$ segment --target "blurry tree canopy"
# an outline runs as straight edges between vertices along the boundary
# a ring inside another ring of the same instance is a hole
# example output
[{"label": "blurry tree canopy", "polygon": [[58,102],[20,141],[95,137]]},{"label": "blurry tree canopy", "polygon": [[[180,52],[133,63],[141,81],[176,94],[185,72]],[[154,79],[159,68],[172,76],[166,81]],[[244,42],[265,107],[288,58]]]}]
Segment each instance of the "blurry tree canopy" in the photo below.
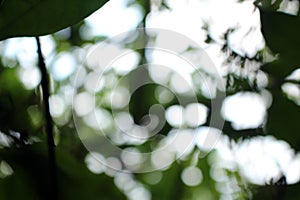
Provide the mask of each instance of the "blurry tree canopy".
[{"label": "blurry tree canopy", "polygon": [[[205,22],[202,31],[206,34],[205,45],[218,46],[224,59],[223,63],[226,73],[222,74],[222,80],[225,86],[224,91],[211,73],[200,68],[201,76],[197,76],[197,71],[192,72],[190,79],[195,90],[197,103],[190,100],[190,95],[181,84],[177,83],[183,80],[167,69],[157,72],[154,67],[135,73],[139,65],[147,64],[154,56],[153,52],[146,50],[147,45],[155,43],[160,37],[152,36],[149,32],[137,31],[122,38],[122,42],[107,39],[105,35],[92,35],[90,25],[86,20],[88,16],[103,9],[107,4],[118,1],[96,0],[83,1],[51,0],[1,0],[0,6],[0,199],[51,199],[52,185],[49,173],[49,159],[47,154],[45,129],[47,122],[42,105],[44,101],[49,101],[54,131],[58,199],[187,199],[300,199],[300,138],[298,117],[300,113],[300,78],[299,74],[300,58],[300,30],[299,1],[275,0],[259,0],[254,2],[254,12],[259,12],[261,33],[266,44],[253,55],[239,52],[231,44],[230,38],[237,33],[239,27],[227,27],[221,38],[216,38],[211,31],[210,21]],[[260,123],[245,127],[239,126],[222,112],[224,105],[237,96],[261,99],[267,103],[261,110],[265,113]],[[26,44],[18,41],[30,39],[34,40],[33,36],[40,36],[50,81],[51,94],[49,99],[42,96],[41,74],[38,70],[38,57],[31,43],[26,48],[33,51],[30,58],[24,61],[19,56],[23,51],[15,52],[14,56],[9,56],[9,44],[19,45]],[[129,0],[120,2],[127,9],[135,9],[137,13],[142,13],[136,27],[147,28],[147,21],[150,15],[167,10],[172,11],[172,0]],[[102,72],[99,66],[107,61],[101,58],[123,51],[133,53],[133,59],[121,68],[115,68]],[[87,49],[93,49],[96,42],[102,42],[104,51],[101,55],[94,55],[98,60],[88,59]],[[218,138],[220,144],[210,146],[189,140],[195,138],[199,141],[203,134],[210,139]],[[203,57],[201,51],[189,46],[180,53],[199,58]],[[271,156],[270,160],[255,160],[262,165],[257,165],[246,156],[259,157],[259,150]],[[104,132],[110,143],[100,142],[103,152],[97,152],[99,132]],[[200,77],[206,77],[213,93],[207,94]],[[222,130],[211,120],[215,115],[225,121]],[[152,84],[144,85],[131,93],[136,82],[150,80]],[[268,162],[273,163],[270,174],[255,166],[262,166]],[[117,125],[124,126],[125,131],[133,131],[128,135],[122,135]],[[220,103],[216,113],[211,112],[214,100]],[[204,120],[195,120],[191,116],[199,111]],[[260,176],[256,179],[246,173],[250,169]],[[253,146],[253,156],[248,148],[255,142],[262,146]],[[287,155],[276,155],[278,149],[284,149]],[[160,131],[155,136],[146,130],[151,129]],[[173,146],[160,151],[170,140]],[[130,134],[143,135],[133,139],[129,138]],[[55,66],[60,62],[59,67],[66,67],[67,72]],[[222,93],[226,93],[227,97],[217,99]],[[119,148],[110,150],[109,143]],[[264,84],[260,83],[259,74],[263,77]],[[288,9],[291,3],[298,8]],[[146,156],[148,152],[152,152],[150,159]],[[248,1],[238,1],[242,4]],[[37,79],[31,79],[35,74]],[[166,85],[161,84],[165,79]],[[48,47],[43,48],[45,42]],[[116,103],[110,104],[113,99]]]}]

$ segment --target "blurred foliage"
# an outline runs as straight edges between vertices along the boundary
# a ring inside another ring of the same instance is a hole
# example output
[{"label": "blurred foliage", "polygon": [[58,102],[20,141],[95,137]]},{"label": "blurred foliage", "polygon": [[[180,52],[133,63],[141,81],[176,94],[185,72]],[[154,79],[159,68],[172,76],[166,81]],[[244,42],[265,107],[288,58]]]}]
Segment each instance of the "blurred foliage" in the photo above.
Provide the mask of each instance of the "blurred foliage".
[{"label": "blurred foliage", "polygon": [[[0,131],[12,137],[17,145],[19,142],[23,143],[28,141],[29,133],[33,135],[37,134],[38,129],[40,128],[39,124],[34,124],[27,109],[31,106],[37,105],[39,100],[37,96],[34,91],[29,91],[24,88],[18,77],[18,68],[8,68],[1,66],[0,71],[0,106],[1,110],[0,119]],[[20,134],[20,141],[14,136],[14,132]]]},{"label": "blurred foliage", "polygon": [[253,199],[272,199],[276,200],[287,199],[295,199],[299,197],[300,196],[299,192],[299,188],[300,186],[298,182],[297,184],[293,185],[272,185],[262,186],[258,188],[254,189],[254,194]]},{"label": "blurred foliage", "polygon": [[[266,71],[280,80],[283,79],[297,68],[299,67],[299,57],[298,53],[300,46],[300,41],[296,39],[300,32],[299,28],[300,24],[300,17],[280,12],[276,12],[263,9],[260,9],[262,28],[262,33],[264,34],[267,46],[271,49],[274,54],[279,54],[279,59],[275,60],[274,62],[269,64],[274,66],[266,67]],[[282,70],[283,67],[286,70]]]},{"label": "blurred foliage", "polygon": [[[4,179],[0,180],[0,195],[1,199],[50,199],[50,195],[48,169],[48,160],[45,145],[41,143],[41,144],[28,145],[18,149],[7,148],[1,149],[0,155],[2,159],[9,163],[14,172],[12,175]],[[83,163],[77,161],[63,150],[59,148],[56,149],[57,163],[57,169],[59,188],[59,199],[124,199],[124,196],[114,187],[110,186],[113,185],[113,180],[103,175],[96,176],[89,171]],[[106,192],[98,192],[102,190]]]},{"label": "blurred foliage", "polygon": [[285,80],[295,69],[299,68],[300,61],[298,53],[300,46],[300,41],[297,36],[300,34],[300,20],[299,16],[294,16],[286,13],[273,11],[264,8],[260,8],[262,28],[262,32],[265,38],[267,45],[270,49],[277,57],[274,61],[263,66],[262,69],[268,73],[271,79],[270,90],[273,96],[273,103],[268,113],[267,127],[268,131],[275,134],[276,137],[281,138],[287,141],[298,151],[300,147],[300,139],[299,135],[295,129],[298,123],[297,117],[299,116],[299,106],[292,101],[288,99],[286,95],[281,90],[282,85],[289,80]]},{"label": "blurred foliage", "polygon": [[[268,90],[272,96],[272,103],[268,110],[266,121],[260,127],[236,130],[229,121],[225,121],[223,131],[229,138],[229,144],[259,135],[272,135],[289,143],[297,153],[300,149],[300,139],[298,119],[300,108],[296,101],[283,91],[282,86],[286,83],[291,83],[299,87],[299,80],[286,79],[293,71],[299,68],[300,60],[299,54],[300,44],[300,22],[299,15],[293,15],[277,11],[282,1],[261,0],[255,2],[260,12],[262,33],[266,43],[266,48],[257,52],[255,56],[241,55],[233,49],[228,42],[228,38],[236,29],[230,28],[224,33],[223,42],[220,49],[227,57],[226,63],[234,63],[241,68],[240,73],[231,70],[225,78],[227,86],[226,93],[230,95],[247,91],[258,93]],[[42,100],[38,86],[34,89],[25,88],[19,77],[21,65],[17,60],[12,67],[7,65],[1,55],[2,61],[0,65],[0,156],[0,199],[49,199],[50,185],[49,171],[44,132],[44,118],[40,108]],[[211,176],[214,167],[215,151],[203,158],[199,153],[199,149],[195,146],[187,156],[177,160],[166,169],[160,169],[156,171],[138,174],[127,172],[137,185],[150,192],[153,199],[187,199],[219,199],[223,198],[236,199],[300,199],[300,184],[287,185],[284,175],[277,180],[267,180],[264,186],[252,184],[246,181],[238,167],[232,166],[222,171],[227,176],[222,180],[217,180]],[[73,52],[106,38],[101,36],[87,39],[82,37],[81,33],[82,27],[88,28],[83,19],[106,3],[104,0],[82,1],[52,1],[46,0],[40,1],[2,0],[0,6],[0,40],[18,36],[33,36],[50,34],[56,44],[55,55],[64,52]],[[57,173],[60,199],[129,199],[128,190],[121,188],[117,185],[116,176],[106,173],[99,174],[92,173],[84,162],[89,152],[83,145],[78,137],[72,117],[78,117],[73,112],[73,108],[67,107],[61,117],[53,117],[56,136]],[[137,89],[130,98],[129,111],[136,124],[143,124],[143,116],[147,115],[149,110],[152,105],[159,103],[155,95],[158,88],[156,84],[150,84]],[[201,170],[203,181],[198,186],[187,186],[182,180],[182,173],[188,166],[195,166]],[[53,82],[53,94],[59,94],[64,92],[68,86],[76,88],[78,93],[86,90],[84,81],[79,85],[75,85],[71,76],[66,79]],[[138,145],[125,143],[120,144],[120,148],[133,147],[137,150],[152,150],[155,146],[159,146],[159,141],[153,139]],[[151,11],[149,1],[129,1],[128,6],[136,4],[143,8],[143,17],[140,26],[145,26],[147,14]],[[250,77],[261,71],[266,73],[269,81],[266,87],[259,86],[256,79]],[[105,98],[112,89],[105,85],[104,93],[99,92],[97,97],[102,107],[112,112],[105,103]],[[174,129],[171,125],[166,123],[156,138],[165,138]],[[197,96],[198,100],[206,106],[211,109],[211,99],[204,96],[199,89]],[[146,71],[144,75],[130,76],[129,86],[140,79],[151,79]],[[204,28],[207,32],[206,44],[217,43],[209,32],[209,23]],[[128,36],[132,49],[141,42],[139,37]],[[167,1],[152,1],[161,9],[170,9]],[[138,51],[141,64],[147,59],[146,51]],[[247,71],[247,63],[257,63],[260,68]],[[177,98],[164,103],[164,108],[178,104]],[[84,128],[87,138],[94,131],[92,127]],[[105,74],[108,80],[119,79],[118,75]],[[87,73],[92,70],[85,66],[85,70],[82,74]],[[181,95],[188,105],[187,96]],[[124,185],[129,187],[130,183],[125,181]],[[272,62],[265,58],[272,57]],[[207,118],[212,117],[210,111]],[[208,120],[204,125],[210,125]],[[114,132],[113,127],[109,131]],[[246,76],[242,73],[246,71]]]}]

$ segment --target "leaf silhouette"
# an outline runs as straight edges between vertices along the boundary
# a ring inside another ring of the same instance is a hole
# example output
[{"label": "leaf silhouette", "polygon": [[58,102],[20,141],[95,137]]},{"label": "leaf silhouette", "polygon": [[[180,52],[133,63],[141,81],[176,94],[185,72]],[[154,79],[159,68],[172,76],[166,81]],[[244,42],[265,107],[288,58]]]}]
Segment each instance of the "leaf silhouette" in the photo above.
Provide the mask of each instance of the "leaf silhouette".
[{"label": "leaf silhouette", "polygon": [[266,71],[276,76],[281,78],[286,76],[299,66],[300,62],[299,52],[300,50],[300,37],[299,39],[300,31],[300,20],[299,16],[295,16],[287,14],[280,12],[272,11],[260,8],[260,12],[262,29],[263,34],[267,45],[274,53],[279,54],[279,59],[270,65],[264,66],[270,68],[266,70]]},{"label": "leaf silhouette", "polygon": [[36,36],[49,34],[55,32],[79,22],[98,9],[105,4],[109,0],[88,0],[90,1],[70,0],[9,0],[1,2],[3,3],[0,6],[0,40],[20,36]]}]

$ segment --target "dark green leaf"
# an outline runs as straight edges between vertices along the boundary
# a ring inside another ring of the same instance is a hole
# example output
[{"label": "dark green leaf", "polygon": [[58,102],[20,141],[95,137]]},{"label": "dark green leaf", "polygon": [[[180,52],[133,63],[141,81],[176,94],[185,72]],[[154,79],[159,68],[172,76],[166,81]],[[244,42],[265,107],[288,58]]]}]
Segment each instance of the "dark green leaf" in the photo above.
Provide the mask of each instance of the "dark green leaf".
[{"label": "dark green leaf", "polygon": [[12,37],[21,36],[34,36],[50,34],[77,23],[79,22],[98,9],[105,4],[109,0],[90,0],[88,1],[74,0],[7,0],[2,3],[0,7],[0,40]]},{"label": "dark green leaf", "polygon": [[299,121],[300,107],[290,100],[285,97],[280,91],[273,91],[273,102],[268,112],[267,127],[267,131],[275,136],[280,139],[283,139],[289,143],[294,149],[300,150],[300,135],[297,127],[299,126]]},{"label": "dark green leaf", "polygon": [[262,32],[266,41],[266,44],[274,53],[279,54],[279,60],[278,60],[270,66],[270,65],[264,67],[268,72],[272,74],[274,72],[275,75],[282,77],[284,77],[292,72],[295,68],[299,67],[300,63],[299,50],[300,52],[300,37],[299,39],[300,31],[300,16],[294,16],[280,12],[270,11],[271,10],[260,9],[261,22],[262,28]]}]

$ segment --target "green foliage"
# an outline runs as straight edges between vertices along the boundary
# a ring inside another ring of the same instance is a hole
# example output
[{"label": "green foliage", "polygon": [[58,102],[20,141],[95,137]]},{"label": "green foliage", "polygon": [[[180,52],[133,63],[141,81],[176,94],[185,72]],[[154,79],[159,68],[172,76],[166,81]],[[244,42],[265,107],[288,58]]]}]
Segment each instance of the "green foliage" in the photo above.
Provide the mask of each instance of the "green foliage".
[{"label": "green foliage", "polygon": [[2,67],[0,70],[0,107],[1,111],[0,116],[0,130],[8,135],[12,131],[20,132],[22,140],[27,140],[30,132],[31,136],[36,132],[38,127],[34,126],[34,125],[28,112],[28,106],[34,105],[38,103],[38,98],[33,91],[26,90],[23,86],[18,77],[18,68],[6,68]]},{"label": "green foliage", "polygon": [[270,185],[262,186],[255,188],[253,188],[253,199],[275,200],[280,200],[284,199],[288,200],[297,199],[300,197],[300,193],[299,191],[300,185],[298,182],[297,184],[291,185]]},{"label": "green foliage", "polygon": [[[50,199],[50,187],[49,183],[50,178],[48,172],[48,160],[45,146],[42,142],[41,144],[30,145],[15,149],[7,148],[0,150],[0,157],[10,165],[14,172],[12,175],[0,180],[0,196],[2,200],[15,199]],[[114,187],[112,179],[102,175],[96,175],[91,173],[82,162],[77,161],[63,150],[58,148],[56,151],[57,161],[59,199],[72,199],[76,200],[83,199],[125,199],[123,195]]]},{"label": "green foliage", "polygon": [[[264,0],[259,8],[261,17],[262,33],[265,39],[267,47],[274,55],[276,59],[268,63],[263,63],[261,56],[262,51],[252,58],[240,55],[232,50],[228,42],[229,35],[236,30],[231,29],[223,35],[225,42],[222,49],[228,53],[230,62],[235,62],[244,70],[246,62],[256,62],[262,65],[261,69],[268,75],[269,83],[266,88],[259,88],[255,82],[251,82],[248,76],[242,77],[237,73],[231,72],[227,77],[228,89],[227,94],[231,95],[243,91],[260,92],[267,89],[272,96],[273,102],[268,110],[266,122],[260,127],[251,129],[235,130],[230,123],[226,120],[223,131],[232,141],[238,141],[258,135],[266,135],[270,134],[289,143],[296,151],[300,151],[300,135],[298,131],[298,117],[300,113],[300,107],[288,98],[281,88],[286,81],[286,77],[300,66],[300,39],[300,21],[299,16],[294,16],[276,11],[282,1]],[[24,88],[18,76],[18,71],[21,66],[17,65],[13,67],[1,66],[0,71],[0,134],[5,133],[12,141],[10,147],[0,148],[0,155],[0,199],[50,199],[50,191],[49,163],[43,131],[44,123],[38,90],[28,90]],[[81,38],[80,31],[85,24],[81,20],[105,4],[107,0],[74,1],[50,0],[4,0],[0,5],[0,40],[20,36],[37,36],[53,33],[70,26],[70,37],[60,39],[58,35],[52,35],[57,45],[57,54],[61,51],[73,51],[75,46],[80,46],[98,40]],[[90,172],[84,163],[84,159],[88,152],[75,134],[75,125],[71,118],[71,108],[67,107],[61,117],[54,118],[58,147],[56,148],[58,179],[58,191],[60,199],[125,199],[126,191],[120,192],[112,178],[103,173],[97,175]],[[139,174],[134,174],[130,172],[134,180],[150,191],[153,199],[217,199],[222,196],[221,191],[216,187],[227,180],[215,180],[211,175],[213,167],[220,167],[212,164],[214,157],[210,155],[200,160],[198,151],[194,149],[187,158],[176,161],[167,169],[161,170],[157,169],[161,179],[156,183],[147,183],[147,176],[151,176],[154,172]],[[239,199],[248,199],[252,194],[252,199],[300,199],[299,183],[287,186],[285,182],[270,183],[266,180],[266,186],[248,185],[244,183],[238,169],[226,169],[228,181],[233,179],[240,190],[231,195]],[[130,97],[129,110],[136,124],[142,124],[141,118],[149,113],[150,106],[159,103],[155,96],[157,89],[157,84],[148,84],[136,90]],[[181,179],[182,171],[189,165],[195,165],[203,172],[203,180],[201,184],[193,187],[186,186]],[[152,151],[159,143],[161,138],[167,138],[169,133],[174,127],[166,123],[156,138],[139,145],[126,144],[117,147],[129,147],[139,151],[148,150]],[[129,90],[131,86],[150,78],[148,71],[142,71],[147,74],[129,75]],[[74,83],[71,78],[63,81],[54,83],[54,93],[58,93]],[[146,17],[150,7],[149,1],[130,1],[131,4],[139,4],[145,12],[142,22],[146,22]],[[10,165],[14,173],[5,177],[1,177],[2,170],[1,164],[4,161]],[[200,91],[197,97],[200,102],[211,108],[211,99],[204,97]],[[99,104],[103,104],[111,88],[108,88],[97,94],[100,99]],[[140,38],[135,39],[130,38],[130,48],[134,49],[135,45],[140,46]],[[138,51],[141,63],[147,60],[145,51]],[[178,103],[175,98],[164,105],[167,108]],[[88,138],[94,130],[91,126],[84,129]],[[85,85],[79,85],[78,92],[86,92]],[[166,1],[161,1],[162,8],[169,9]],[[216,43],[213,38],[208,35],[207,43],[212,42]],[[121,78],[113,75],[105,77],[108,79]],[[105,104],[102,108],[112,111]],[[92,68],[85,68],[86,72],[90,72]],[[179,95],[185,100],[189,97]],[[204,126],[210,125],[208,120]],[[111,132],[115,131],[112,127]]]},{"label": "green foliage", "polygon": [[276,54],[279,54],[279,60],[274,61],[273,66],[268,65],[266,71],[279,78],[284,78],[288,75],[295,69],[299,67],[300,59],[299,55],[300,45],[300,40],[298,39],[300,34],[300,20],[299,16],[294,16],[285,13],[267,10],[261,8],[260,12],[262,27],[262,32],[266,41],[266,45]]},{"label": "green foliage", "polygon": [[271,49],[273,53],[278,54],[276,60],[263,66],[263,70],[269,73],[271,82],[269,87],[273,96],[273,102],[271,107],[268,112],[267,129],[270,133],[289,142],[295,149],[299,150],[300,140],[299,134],[297,133],[296,128],[299,124],[297,119],[299,115],[300,107],[286,97],[286,95],[281,92],[281,86],[285,81],[284,79],[300,66],[300,56],[299,58],[300,42],[299,38],[300,30],[300,20],[299,16],[294,16],[280,12],[275,11],[271,11],[267,9],[260,8],[262,28],[262,32],[266,41],[267,46]]},{"label": "green foliage", "polygon": [[36,36],[50,34],[70,26],[79,22],[98,9],[105,4],[108,0],[95,0],[83,1],[77,0],[75,1],[57,0],[4,0],[0,6],[0,40],[13,37],[22,36]]},{"label": "green foliage", "polygon": [[283,139],[289,143],[294,148],[299,151],[300,149],[300,137],[296,127],[297,127],[299,122],[298,118],[300,113],[300,107],[286,97],[285,95],[278,91],[274,91],[273,96],[273,102],[271,108],[269,109],[267,123],[267,130],[272,134],[281,139]]}]

